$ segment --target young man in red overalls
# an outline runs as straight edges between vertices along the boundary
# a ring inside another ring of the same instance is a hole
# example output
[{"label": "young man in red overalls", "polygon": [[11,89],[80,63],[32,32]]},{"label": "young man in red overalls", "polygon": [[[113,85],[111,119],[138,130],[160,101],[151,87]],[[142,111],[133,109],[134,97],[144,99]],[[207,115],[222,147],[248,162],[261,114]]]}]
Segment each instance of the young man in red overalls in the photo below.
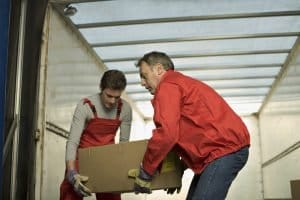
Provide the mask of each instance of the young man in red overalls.
[{"label": "young man in red overalls", "polygon": [[[125,142],[129,140],[132,117],[132,111],[130,105],[125,100],[121,99],[121,95],[126,86],[126,79],[123,73],[117,70],[109,70],[104,73],[100,85],[101,92],[84,99],[79,102],[77,106],[74,114],[70,132],[66,147],[66,166],[65,177],[60,188],[60,200],[82,200],[84,197],[92,195],[90,191],[84,184],[88,179],[88,177],[82,176],[78,173],[77,149],[116,143],[115,142],[115,136],[118,129],[120,126],[120,142]],[[96,193],[97,200],[121,200],[120,194],[106,193]]]}]

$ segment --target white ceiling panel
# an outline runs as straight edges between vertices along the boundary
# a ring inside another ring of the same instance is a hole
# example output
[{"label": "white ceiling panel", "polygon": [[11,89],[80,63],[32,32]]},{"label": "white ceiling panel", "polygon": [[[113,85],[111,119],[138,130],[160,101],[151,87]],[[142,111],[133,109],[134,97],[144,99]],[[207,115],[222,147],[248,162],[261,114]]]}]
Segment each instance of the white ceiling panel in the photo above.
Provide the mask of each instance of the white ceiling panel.
[{"label": "white ceiling panel", "polygon": [[[203,70],[178,70],[181,72],[186,75],[193,77],[200,80],[220,80],[243,79],[254,78],[258,77],[265,78],[263,77],[269,78],[279,73],[280,67],[271,67],[267,68],[261,67],[263,68],[245,68],[229,69],[225,69]],[[140,81],[140,77],[138,73],[132,73],[130,74],[126,74],[126,78],[128,79],[127,83],[139,83]]]},{"label": "white ceiling panel", "polygon": [[183,74],[194,77],[199,79],[208,80],[225,79],[244,78],[249,78],[274,76],[279,72],[280,68],[281,67],[275,67],[265,68],[261,67],[263,68],[252,68],[228,69],[208,70],[190,70],[182,71]]},{"label": "white ceiling panel", "polygon": [[106,60],[111,59],[130,58],[136,56],[136,52],[147,52],[151,51],[156,50],[167,52],[172,55],[191,55],[196,53],[200,55],[215,54],[219,53],[244,52],[256,51],[285,50],[290,49],[294,44],[297,37],[291,37],[263,38],[252,38],[229,40],[231,39],[223,40],[194,41],[179,42],[157,43],[147,44],[129,45],[117,46],[99,47],[95,47],[94,50],[100,55],[102,59]]},{"label": "white ceiling panel", "polygon": [[[238,114],[245,115],[258,112],[272,89],[277,78],[281,76],[281,72],[288,61],[290,53],[300,34],[300,0],[254,0],[250,1],[238,0],[203,0],[193,1],[171,0],[158,1],[144,0],[117,0],[113,1],[86,2],[71,4],[79,11],[73,16],[64,18],[76,28],[79,36],[84,38],[90,50],[97,54],[108,69],[118,69],[125,72],[128,84],[126,91],[137,107],[146,118],[152,117],[153,111],[150,101],[152,97],[140,84],[140,79],[138,69],[135,64],[144,54],[153,51],[161,51],[167,53],[172,59],[177,70],[196,79],[203,81],[218,91]],[[278,98],[289,96],[295,97],[299,92],[299,71],[295,71],[293,75],[289,75],[284,86],[279,89]],[[75,68],[83,68],[75,71],[84,73],[84,62],[79,60],[81,55],[77,55]],[[80,94],[84,90],[84,86],[88,87],[89,82],[85,81],[82,87],[76,88]],[[64,49],[60,46],[60,51],[54,52],[58,57]],[[58,78],[63,73],[64,69],[60,69],[57,73]],[[70,66],[62,64],[61,67],[71,68]],[[73,77],[80,77],[81,74],[74,74]],[[67,81],[62,79],[61,84]]]},{"label": "white ceiling panel", "polygon": [[[179,70],[188,68],[189,69],[193,68],[199,70],[199,69],[230,68],[236,67],[237,68],[251,66],[255,65],[259,66],[270,65],[278,66],[283,64],[288,54],[286,53],[281,53],[277,54],[270,54],[248,55],[243,55],[221,56],[197,57],[192,57],[172,58],[175,68]],[[135,65],[138,60],[134,60],[126,61],[121,61],[105,62],[107,67],[111,69],[118,69],[122,70],[126,72],[137,72],[138,70]],[[141,58],[144,55],[140,55]]]},{"label": "white ceiling panel", "polygon": [[211,15],[242,14],[246,13],[269,12],[280,11],[299,10],[300,8],[298,0],[254,0],[250,1],[232,0],[210,0],[208,3],[207,0],[188,1],[176,0],[153,1],[145,0],[123,0],[121,1],[106,1],[74,4],[79,11],[72,19],[76,24],[119,21],[130,20],[150,19],[155,18],[172,18],[188,16],[197,16],[202,15],[207,16]]},{"label": "white ceiling panel", "polygon": [[[227,80],[223,80],[203,81],[210,86],[216,89],[238,88],[253,88],[266,87],[270,87],[275,79],[273,78],[252,78],[254,79],[248,78],[250,79],[237,79]],[[126,88],[127,93],[137,93],[144,92],[147,90],[139,83],[135,84],[128,84]]]},{"label": "white ceiling panel", "polygon": [[[219,20],[197,21],[177,22],[167,23],[141,24],[135,25],[109,26],[94,28],[90,28],[80,29],[80,31],[87,41],[92,44],[96,43],[119,42],[123,41],[142,40],[168,39],[169,38],[196,37],[200,38],[209,36],[211,37],[231,35],[274,33],[295,32],[300,32],[300,16],[284,16],[282,17],[265,17],[241,19],[225,19]],[[160,30],[158,31],[152,31],[154,30]]]}]

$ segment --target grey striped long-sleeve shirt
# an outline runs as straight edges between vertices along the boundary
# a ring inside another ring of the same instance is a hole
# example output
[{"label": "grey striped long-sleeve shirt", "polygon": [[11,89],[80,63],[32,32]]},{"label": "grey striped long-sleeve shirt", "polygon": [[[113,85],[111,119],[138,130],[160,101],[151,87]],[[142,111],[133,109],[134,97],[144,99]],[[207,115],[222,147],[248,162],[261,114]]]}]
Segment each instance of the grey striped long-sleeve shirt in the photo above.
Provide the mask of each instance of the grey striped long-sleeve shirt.
[{"label": "grey striped long-sleeve shirt", "polygon": [[[88,121],[94,117],[93,113],[91,109],[88,104],[83,104],[83,98],[77,105],[74,113],[73,118],[71,125],[69,139],[68,137],[66,148],[66,161],[71,160],[76,160],[76,155],[77,149],[80,141],[81,135],[86,126]],[[128,102],[121,98],[123,104],[120,116],[121,123],[120,128],[120,142],[124,142],[129,141],[132,118],[132,111],[131,107]],[[99,118],[114,119],[116,118],[117,108],[109,110],[101,102],[100,93],[87,97],[91,102],[95,106],[97,114]]]}]

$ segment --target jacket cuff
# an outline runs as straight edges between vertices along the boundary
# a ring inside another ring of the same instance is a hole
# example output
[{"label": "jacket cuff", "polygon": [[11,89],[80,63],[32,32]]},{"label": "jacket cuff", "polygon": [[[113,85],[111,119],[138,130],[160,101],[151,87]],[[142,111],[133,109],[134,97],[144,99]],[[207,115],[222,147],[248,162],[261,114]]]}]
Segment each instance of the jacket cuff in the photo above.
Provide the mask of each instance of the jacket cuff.
[{"label": "jacket cuff", "polygon": [[150,176],[154,176],[157,170],[156,168],[151,165],[144,164],[146,163],[144,162],[143,161],[142,165],[141,165],[144,171],[148,173],[146,174],[152,175]]}]

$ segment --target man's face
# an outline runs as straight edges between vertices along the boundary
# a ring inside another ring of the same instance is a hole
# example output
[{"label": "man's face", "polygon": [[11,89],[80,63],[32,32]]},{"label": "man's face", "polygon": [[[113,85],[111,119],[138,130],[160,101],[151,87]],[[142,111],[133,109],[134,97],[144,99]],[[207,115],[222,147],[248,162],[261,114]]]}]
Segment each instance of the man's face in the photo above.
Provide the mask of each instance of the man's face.
[{"label": "man's face", "polygon": [[111,109],[115,107],[117,104],[121,96],[122,92],[122,90],[116,90],[108,88],[106,88],[101,92],[100,96],[103,104],[107,109]]},{"label": "man's face", "polygon": [[139,68],[140,75],[141,79],[141,85],[145,87],[151,94],[154,94],[159,83],[160,79],[158,68],[157,66],[153,66],[152,69],[147,63],[143,62],[142,62],[140,67]]}]

